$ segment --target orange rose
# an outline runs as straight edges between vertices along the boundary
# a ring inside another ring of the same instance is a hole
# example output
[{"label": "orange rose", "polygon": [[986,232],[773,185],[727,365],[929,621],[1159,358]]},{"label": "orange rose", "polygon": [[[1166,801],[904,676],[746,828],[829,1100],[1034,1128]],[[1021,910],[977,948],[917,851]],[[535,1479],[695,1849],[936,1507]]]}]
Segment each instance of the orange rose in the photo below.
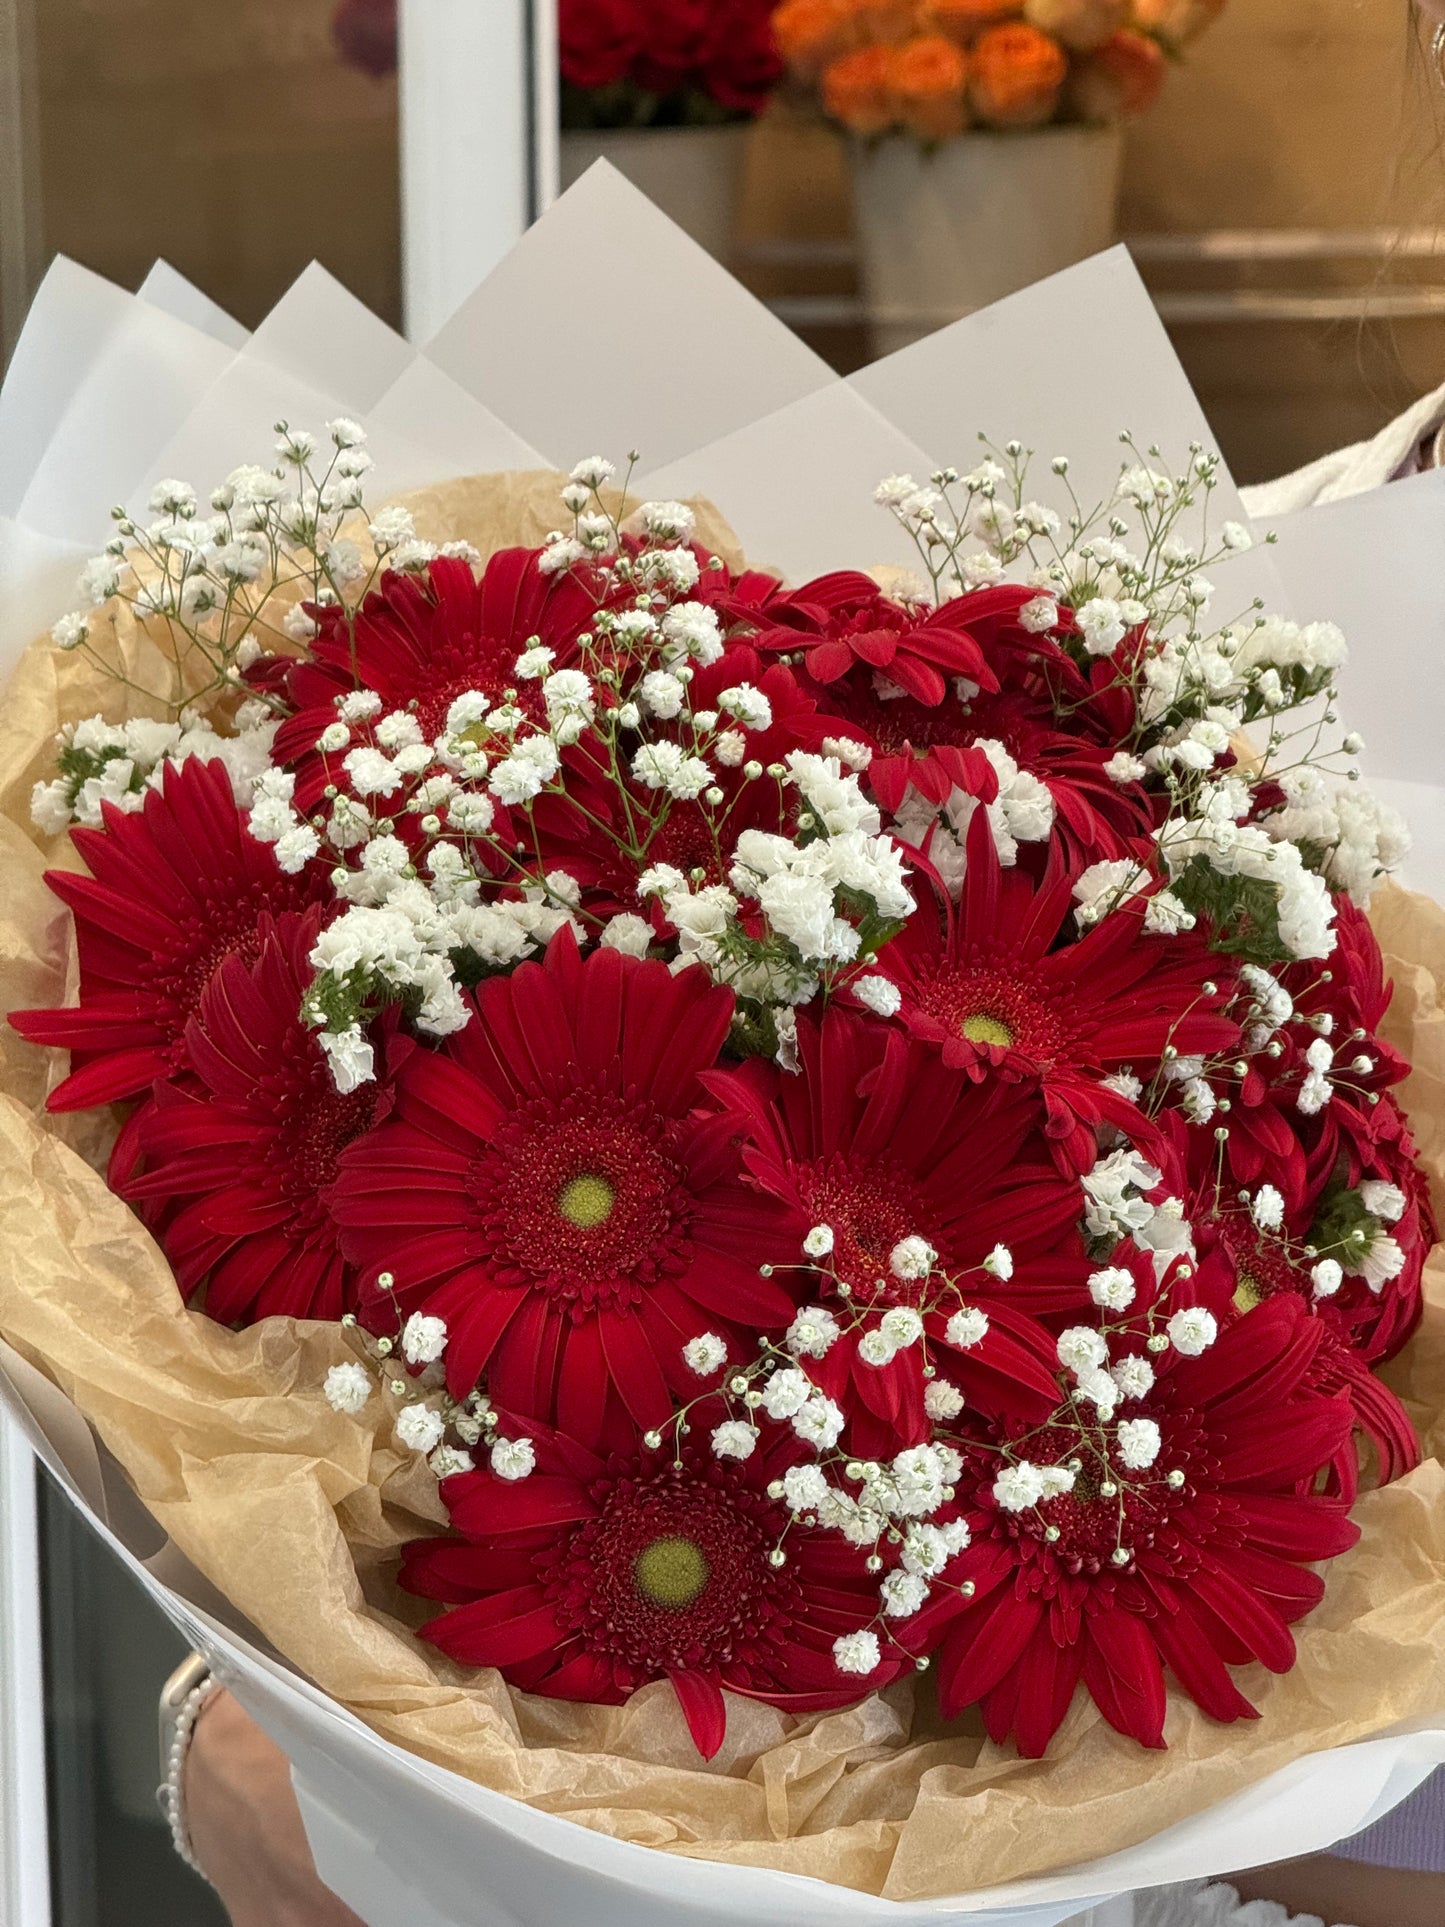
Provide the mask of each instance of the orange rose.
[{"label": "orange rose", "polygon": [[779,54],[794,74],[806,82],[815,82],[827,64],[855,43],[855,7],[847,0],[785,0],[772,15],[772,29]]},{"label": "orange rose", "polygon": [[1166,56],[1156,39],[1127,28],[1116,34],[1076,66],[1070,85],[1070,100],[1074,110],[1087,120],[1107,122],[1144,113],[1158,98],[1166,77]]},{"label": "orange rose", "polygon": [[1131,0],[1026,0],[1024,14],[1028,23],[1053,36],[1072,52],[1092,51],[1127,23]]},{"label": "orange rose", "polygon": [[1038,125],[1054,116],[1068,71],[1068,58],[1058,42],[1040,30],[1023,23],[993,28],[982,36],[974,47],[969,101],[980,118],[997,126]]},{"label": "orange rose", "polygon": [[994,26],[1018,19],[1022,14],[1023,0],[930,0],[927,10],[934,26],[963,45],[969,45],[984,31]]},{"label": "orange rose", "polygon": [[826,111],[854,133],[871,137],[888,131],[899,119],[899,103],[893,87],[894,54],[890,48],[875,45],[842,56],[831,62],[822,75],[822,99]]},{"label": "orange rose", "polygon": [[904,123],[921,141],[932,143],[944,141],[962,133],[967,122],[966,92],[969,70],[968,58],[952,40],[937,34],[918,38],[896,51],[893,66],[893,83]]},{"label": "orange rose", "polygon": [[907,41],[920,31],[921,0],[863,0],[856,10],[859,41],[864,42],[883,42],[894,45]]},{"label": "orange rose", "polygon": [[1145,31],[1155,33],[1175,46],[1183,46],[1211,25],[1223,10],[1227,0],[1134,0],[1133,26]]}]

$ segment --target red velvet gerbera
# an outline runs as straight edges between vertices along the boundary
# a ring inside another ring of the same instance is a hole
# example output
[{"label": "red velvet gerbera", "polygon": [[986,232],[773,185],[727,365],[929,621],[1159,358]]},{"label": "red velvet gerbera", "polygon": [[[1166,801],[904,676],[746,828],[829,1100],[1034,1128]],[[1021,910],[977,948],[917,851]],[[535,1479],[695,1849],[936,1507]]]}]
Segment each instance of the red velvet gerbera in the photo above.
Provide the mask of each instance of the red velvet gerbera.
[{"label": "red velvet gerbera", "polygon": [[379,1077],[346,1094],[338,1092],[315,1033],[299,1015],[321,916],[286,914],[265,931],[256,963],[231,955],[217,970],[185,1035],[191,1079],[161,1090],[138,1130],[146,1174],[125,1185],[125,1196],[163,1207],[156,1232],[187,1298],[205,1287],[205,1310],[220,1322],[250,1321],[275,1314],[336,1319],[355,1297],[327,1200],[341,1150],[368,1130],[389,1108],[388,1072],[412,1046],[394,1034],[377,1049]]},{"label": "red velvet gerbera", "polygon": [[818,714],[805,724],[807,747],[816,748],[829,738],[858,740],[872,755],[862,783],[884,810],[897,814],[912,788],[926,801],[942,807],[957,789],[987,805],[998,796],[998,778],[993,761],[976,745],[982,742],[1000,745],[1022,771],[1044,784],[1054,805],[1053,834],[1085,862],[1120,856],[1136,849],[1155,827],[1155,804],[1138,783],[1116,784],[1104,770],[1113,749],[1078,730],[1060,731],[1051,707],[1037,696],[1010,689],[965,700],[950,692],[934,706],[907,695],[879,696],[874,676],[856,670],[824,691]]},{"label": "red velvet gerbera", "polygon": [[760,628],[755,640],[760,648],[799,654],[812,681],[831,686],[858,666],[876,672],[926,706],[941,703],[953,678],[964,676],[981,689],[997,689],[998,680],[969,629],[961,600],[920,612],[885,597],[870,577],[854,571],[828,575],[770,599],[752,615]]},{"label": "red velvet gerbera", "polygon": [[[1002,1478],[999,1451],[973,1451],[961,1481],[974,1543],[949,1572],[974,1586],[944,1641],[939,1660],[939,1702],[948,1717],[977,1702],[996,1742],[1012,1734],[1025,1756],[1042,1754],[1082,1681],[1109,1724],[1149,1746],[1163,1745],[1165,1668],[1206,1713],[1223,1722],[1256,1715],[1227,1670],[1256,1660],[1277,1673],[1290,1669],[1296,1653],[1288,1627],[1320,1601],[1325,1581],[1308,1567],[1348,1549],[1359,1535],[1342,1500],[1314,1495],[1310,1485],[1348,1441],[1352,1417],[1346,1399],[1322,1395],[1312,1383],[1321,1329],[1291,1296],[1281,1296],[1232,1326],[1200,1357],[1168,1352],[1157,1360],[1158,1380],[1145,1398],[1125,1401],[1111,1424],[1090,1423],[1072,1401],[1046,1427],[993,1439],[1036,1471],[1057,1466],[1075,1472],[1071,1492],[1027,1504],[1028,1486]],[[1157,1438],[1125,1429],[1143,1420],[1157,1428]]]},{"label": "red velvet gerbera", "polygon": [[518,682],[514,663],[534,639],[553,649],[559,667],[573,660],[577,637],[595,613],[595,600],[573,574],[545,577],[537,566],[538,551],[512,548],[493,556],[479,579],[465,560],[442,557],[433,561],[424,576],[389,571],[351,618],[335,604],[309,609],[321,626],[304,659],[265,659],[251,679],[281,695],[294,711],[277,730],[274,759],[297,773],[295,808],[304,814],[314,807],[350,750],[375,742],[372,720],[354,725],[348,746],[328,756],[316,748],[322,732],[337,721],[337,700],[353,690],[369,690],[381,698],[381,715],[409,709],[426,742],[442,734],[453,701],[474,690],[500,703],[508,690],[541,721],[540,683]]},{"label": "red velvet gerbera", "polygon": [[93,874],[48,871],[47,882],[74,913],[80,980],[78,1008],[16,1012],[9,1019],[24,1038],[72,1051],[73,1071],[49,1097],[51,1110],[79,1110],[135,1096],[186,1067],[185,1033],[217,968],[231,955],[251,962],[259,952],[263,914],[303,908],[328,890],[310,869],[291,877],[278,870],[273,849],[251,838],[223,762],[192,759],[166,769],[162,786],[148,794],[140,811],[128,814],[106,805],[103,831],[75,828],[71,838]]},{"label": "red velvet gerbera", "polygon": [[[800,1714],[845,1705],[893,1681],[911,1662],[894,1651],[866,1679],[841,1673],[831,1651],[835,1640],[874,1619],[879,1595],[861,1554],[837,1535],[796,1524],[767,1490],[798,1458],[797,1442],[784,1430],[742,1462],[712,1458],[706,1445],[683,1441],[677,1466],[672,1449],[604,1460],[570,1439],[538,1435],[537,1470],[517,1483],[476,1471],[450,1480],[442,1487],[459,1540],[426,1540],[408,1546],[400,1579],[415,1594],[456,1603],[422,1635],[462,1665],[496,1666],[512,1684],[547,1697],[615,1705],[652,1680],[670,1679],[701,1754],[711,1759],[724,1741],[726,1689]],[[713,1421],[705,1404],[692,1416],[695,1433],[704,1439]]]},{"label": "red velvet gerbera", "polygon": [[680,1349],[701,1331],[774,1326],[792,1316],[791,1300],[758,1269],[778,1249],[769,1212],[744,1185],[730,1118],[700,1111],[699,1073],[713,1066],[732,1017],[733,999],[697,966],[673,976],[665,965],[599,949],[583,961],[569,931],[552,942],[546,960],[481,986],[472,1022],[437,1052],[417,1051],[400,1074],[395,1118],[345,1154],[334,1200],[349,1257],[372,1272],[392,1271],[401,1301],[447,1320],[449,1381],[460,1396],[484,1373],[498,1403],[594,1440],[616,1400],[643,1427],[659,1426],[672,1410],[671,1388],[689,1382]]},{"label": "red velvet gerbera", "polygon": [[878,957],[878,969],[894,981],[902,995],[900,1022],[975,1080],[994,1076],[1038,1082],[1048,1113],[1048,1132],[1063,1163],[1077,1172],[1089,1168],[1096,1154],[1096,1126],[1108,1123],[1136,1136],[1145,1121],[1133,1105],[1103,1084],[1103,1077],[1127,1065],[1145,1076],[1171,1044],[1180,1055],[1209,1055],[1237,1047],[1239,1028],[1223,1015],[1227,966],[1198,940],[1144,934],[1142,905],[1123,906],[1074,944],[1062,944],[1074,908],[1069,874],[1055,863],[1039,885],[1021,872],[1001,869],[987,818],[980,810],[970,823],[961,902],[931,914],[926,903]]},{"label": "red velvet gerbera", "polygon": [[[1087,1301],[1078,1188],[1062,1177],[1046,1152],[1037,1099],[1019,1088],[982,1090],[895,1029],[834,1008],[820,1022],[802,1015],[798,1027],[799,1073],[785,1074],[757,1060],[707,1079],[744,1131],[744,1161],[756,1185],[787,1206],[786,1241],[772,1252],[800,1252],[807,1231],[825,1224],[834,1236],[828,1267],[799,1289],[836,1304],[837,1280],[848,1286],[850,1308],[868,1313],[906,1304],[918,1310],[940,1287],[896,1278],[889,1260],[900,1240],[918,1235],[935,1247],[941,1273],[964,1274],[963,1300],[988,1315],[988,1333],[965,1351],[952,1348],[943,1335],[957,1299],[927,1317],[932,1363],[982,1409],[1039,1414],[1055,1402],[1053,1341],[1028,1313]],[[849,1405],[857,1450],[878,1453],[928,1437],[921,1358],[912,1348],[881,1367],[860,1359],[857,1336],[847,1335],[809,1369],[826,1392]],[[979,1269],[998,1243],[1013,1253],[1014,1274],[1007,1284]]]},{"label": "red velvet gerbera", "polygon": [[[1305,1254],[1309,1226],[1282,1226],[1281,1235],[1260,1231],[1243,1205],[1232,1208],[1221,1199],[1216,1215],[1199,1214],[1194,1220],[1200,1240],[1199,1290],[1206,1295],[1217,1285],[1223,1317],[1245,1317],[1276,1296],[1290,1293],[1311,1309],[1323,1326],[1316,1364],[1316,1382],[1322,1389],[1348,1397],[1357,1425],[1377,1450],[1382,1482],[1402,1476],[1419,1462],[1419,1443],[1408,1415],[1396,1397],[1371,1372],[1369,1336],[1383,1309],[1361,1279],[1348,1279],[1333,1298],[1319,1299],[1315,1293],[1311,1261]],[[1338,1486],[1352,1502],[1358,1486],[1357,1456],[1352,1438],[1343,1445],[1336,1468]],[[1418,1319],[1418,1289],[1413,1310]]]},{"label": "red velvet gerbera", "polygon": [[[586,812],[544,815],[535,823],[541,871],[563,869],[581,884],[586,911],[603,917],[623,910],[648,916],[663,930],[666,916],[655,898],[638,898],[637,882],[647,868],[664,864],[711,884],[727,883],[737,840],[748,828],[787,835],[798,810],[795,795],[775,782],[749,779],[741,762],[729,765],[717,758],[713,775],[722,800],[715,804],[676,799],[589,763],[586,772]],[[767,728],[741,731],[745,759],[768,767],[808,740],[813,705],[787,667],[763,659],[749,643],[731,643],[717,660],[694,671],[679,740],[692,749],[691,715],[717,713],[719,729],[727,730],[729,718],[718,710],[718,699],[727,691],[747,684],[767,700],[772,720]]]}]

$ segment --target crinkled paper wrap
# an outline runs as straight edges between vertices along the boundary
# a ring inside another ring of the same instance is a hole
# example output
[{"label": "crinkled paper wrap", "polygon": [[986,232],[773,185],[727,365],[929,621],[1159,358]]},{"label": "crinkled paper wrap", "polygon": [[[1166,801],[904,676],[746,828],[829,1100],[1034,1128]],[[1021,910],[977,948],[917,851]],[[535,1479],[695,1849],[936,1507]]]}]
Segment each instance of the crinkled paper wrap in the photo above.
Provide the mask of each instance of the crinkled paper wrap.
[{"label": "crinkled paper wrap", "polygon": [[[699,1858],[776,1868],[901,1901],[957,1894],[1039,1874],[1129,1847],[1298,1759],[1445,1710],[1445,1295],[1445,1266],[1434,1265],[1425,1326],[1393,1373],[1436,1457],[1403,1482],[1360,1500],[1361,1545],[1332,1565],[1327,1598],[1301,1629],[1299,1666],[1283,1679],[1249,1668],[1240,1683],[1263,1712],[1259,1723],[1221,1727],[1175,1696],[1163,1755],[1118,1737],[1080,1696],[1044,1762],[1021,1761],[965,1725],[943,1731],[924,1691],[905,1684],[852,1709],[798,1721],[734,1697],[724,1752],[709,1766],[698,1760],[666,1684],[648,1688],[623,1709],[580,1708],[514,1693],[493,1674],[466,1675],[419,1644],[409,1631],[428,1609],[398,1593],[390,1576],[396,1546],[442,1521],[430,1475],[394,1447],[383,1400],[362,1421],[333,1413],[319,1389],[327,1365],[346,1354],[334,1329],[277,1318],[236,1334],[184,1309],[163,1256],[97,1173],[108,1133],[95,1118],[46,1119],[39,1107],[59,1068],[7,1030],[0,1034],[0,1333],[77,1403],[173,1542],[292,1663],[386,1738],[486,1786],[615,1837]],[[0,998],[5,1009],[61,1000],[73,980],[67,917],[40,879],[45,862],[74,861],[63,838],[47,846],[27,822],[29,784],[46,771],[59,723],[116,706],[119,694],[79,658],[38,642],[23,659],[0,707]],[[1405,1094],[1440,1203],[1445,1203],[1445,911],[1390,886],[1378,894],[1375,919],[1397,987],[1390,1037],[1416,1064]],[[483,477],[410,497],[423,533],[491,549],[543,535],[555,511],[556,479]],[[128,671],[144,682],[148,641],[123,629]]]}]

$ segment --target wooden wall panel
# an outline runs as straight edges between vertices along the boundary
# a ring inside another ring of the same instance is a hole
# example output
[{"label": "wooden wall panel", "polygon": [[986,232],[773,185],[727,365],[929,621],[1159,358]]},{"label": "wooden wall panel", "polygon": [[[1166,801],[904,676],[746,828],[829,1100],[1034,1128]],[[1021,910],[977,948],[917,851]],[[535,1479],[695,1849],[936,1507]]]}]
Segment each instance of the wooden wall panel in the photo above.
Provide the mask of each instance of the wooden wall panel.
[{"label": "wooden wall panel", "polygon": [[400,306],[395,87],[340,66],[327,33],[331,0],[89,0],[36,0],[43,211],[47,253],[64,252],[125,285],[135,287],[157,255],[163,255],[245,323],[253,325],[314,256],[375,310],[395,322]]}]

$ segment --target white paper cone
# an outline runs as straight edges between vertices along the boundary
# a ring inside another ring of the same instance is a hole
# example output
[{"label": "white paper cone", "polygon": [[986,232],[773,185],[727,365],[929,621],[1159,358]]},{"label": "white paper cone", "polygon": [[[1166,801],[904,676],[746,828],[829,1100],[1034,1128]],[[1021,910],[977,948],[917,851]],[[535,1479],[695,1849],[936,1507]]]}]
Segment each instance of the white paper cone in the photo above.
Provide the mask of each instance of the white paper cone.
[{"label": "white paper cone", "polygon": [[1445,555],[1445,473],[1434,471],[1338,502],[1313,507],[1276,519],[1275,561],[1301,619],[1327,619],[1340,625],[1350,646],[1350,658],[1339,678],[1341,727],[1362,734],[1366,746],[1358,762],[1368,785],[1410,821],[1416,844],[1401,873],[1410,886],[1445,900],[1445,595],[1442,591],[1442,559]]},{"label": "white paper cone", "polygon": [[765,418],[637,479],[637,492],[660,500],[705,497],[722,506],[750,561],[778,570],[795,583],[832,570],[886,563],[914,568],[918,551],[893,518],[876,505],[873,492],[882,478],[905,471],[925,477],[932,467],[926,455],[845,382],[835,382]]},{"label": "white paper cone", "polygon": [[137,291],[140,299],[205,333],[233,350],[241,349],[249,338],[249,331],[164,260],[157,260]]},{"label": "white paper cone", "polygon": [[621,463],[633,447],[655,469],[835,380],[829,367],[606,163],[601,161],[543,216],[427,346],[428,357],[562,469],[593,453]]}]

